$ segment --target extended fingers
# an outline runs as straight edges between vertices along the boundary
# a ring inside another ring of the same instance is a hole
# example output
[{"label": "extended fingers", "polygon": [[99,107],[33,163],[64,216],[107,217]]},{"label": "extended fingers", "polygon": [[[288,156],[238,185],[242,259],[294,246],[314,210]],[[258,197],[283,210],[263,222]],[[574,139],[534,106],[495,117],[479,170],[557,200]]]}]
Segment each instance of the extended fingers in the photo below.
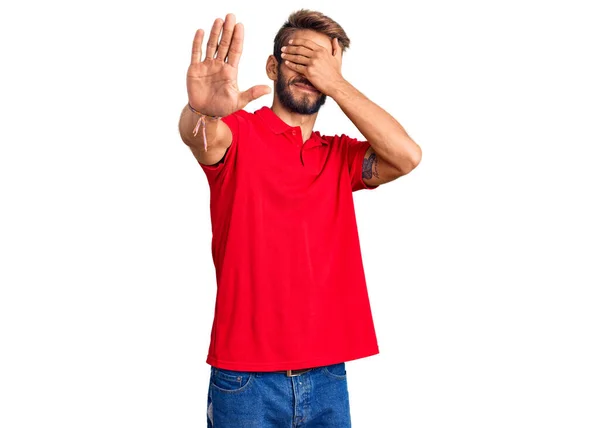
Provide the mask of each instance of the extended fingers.
[{"label": "extended fingers", "polygon": [[206,54],[206,59],[213,59],[218,45],[218,42],[222,27],[223,27],[223,19],[217,18],[214,23],[212,27],[211,31],[207,45]]},{"label": "extended fingers", "polygon": [[239,63],[243,48],[244,32],[244,28],[242,23],[237,23],[234,28],[232,40],[227,59],[227,61],[232,67],[237,67]]},{"label": "extended fingers", "polygon": [[202,50],[202,46],[203,42],[204,32],[202,29],[198,29],[195,34],[193,42],[191,61],[192,64],[201,62]]},{"label": "extended fingers", "polygon": [[232,14],[227,14],[223,27],[221,39],[218,46],[217,51],[217,60],[225,61],[229,51],[229,47],[230,47],[235,25],[235,16]]},{"label": "extended fingers", "polygon": [[287,53],[282,53],[281,55],[283,59],[287,60],[294,63],[306,65],[310,64],[311,58],[307,57],[307,56],[291,54]]},{"label": "extended fingers", "polygon": [[286,54],[289,54],[302,55],[306,57],[310,57],[314,54],[313,50],[303,46],[299,46],[287,45],[289,46],[284,46],[280,49]]},{"label": "extended fingers", "polygon": [[287,67],[293,70],[302,74],[306,74],[305,73],[307,69],[307,66],[305,65],[289,61],[290,60],[285,60],[284,63]]},{"label": "extended fingers", "polygon": [[293,45],[294,46],[301,46],[314,51],[324,49],[324,47],[312,41],[313,40],[298,38],[294,38],[296,39],[289,40],[289,46]]}]

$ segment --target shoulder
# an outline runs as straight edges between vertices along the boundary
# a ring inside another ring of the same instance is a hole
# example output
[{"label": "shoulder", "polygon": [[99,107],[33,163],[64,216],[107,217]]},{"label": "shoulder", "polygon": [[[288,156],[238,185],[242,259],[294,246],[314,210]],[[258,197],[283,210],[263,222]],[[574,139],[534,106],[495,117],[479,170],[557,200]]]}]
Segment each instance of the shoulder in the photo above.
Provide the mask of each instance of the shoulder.
[{"label": "shoulder", "polygon": [[316,131],[316,134],[321,138],[330,144],[341,147],[347,147],[355,145],[359,145],[365,142],[362,142],[355,138],[351,137],[347,134],[323,135]]},{"label": "shoulder", "polygon": [[242,109],[234,112],[228,115],[223,117],[222,120],[227,121],[234,121],[247,120],[249,119],[254,115]]},{"label": "shoulder", "polygon": [[229,115],[221,119],[231,127],[235,126],[236,128],[243,127],[257,123],[260,121],[260,118],[254,113],[249,112],[245,110],[241,109],[234,112]]}]

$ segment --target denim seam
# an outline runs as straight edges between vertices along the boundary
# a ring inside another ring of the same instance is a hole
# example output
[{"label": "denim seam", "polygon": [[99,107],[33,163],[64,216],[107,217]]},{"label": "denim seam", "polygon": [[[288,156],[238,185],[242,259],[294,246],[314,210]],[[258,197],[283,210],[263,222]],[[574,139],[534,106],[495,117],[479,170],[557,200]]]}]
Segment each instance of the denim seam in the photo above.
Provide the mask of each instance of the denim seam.
[{"label": "denim seam", "polygon": [[342,375],[338,375],[330,372],[327,368],[328,367],[323,367],[322,369],[323,371],[326,375],[338,380],[344,380],[347,378],[347,374]]},{"label": "denim seam", "polygon": [[215,384],[212,378],[210,381],[210,385],[220,392],[229,393],[237,393],[242,392],[247,389],[254,379],[254,374],[250,374],[248,380],[244,385],[239,388],[233,390],[227,389],[222,388]]}]

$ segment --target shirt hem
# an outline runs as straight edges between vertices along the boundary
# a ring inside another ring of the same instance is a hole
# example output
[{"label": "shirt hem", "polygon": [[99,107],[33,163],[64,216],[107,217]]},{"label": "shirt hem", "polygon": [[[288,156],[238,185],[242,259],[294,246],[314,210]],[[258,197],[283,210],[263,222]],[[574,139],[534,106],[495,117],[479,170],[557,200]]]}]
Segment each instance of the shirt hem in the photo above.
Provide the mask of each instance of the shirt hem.
[{"label": "shirt hem", "polygon": [[208,355],[206,363],[214,367],[228,370],[247,371],[271,371],[292,370],[324,366],[360,359],[379,354],[379,350],[377,346],[375,349],[349,357],[333,358],[330,357],[300,361],[258,363],[256,362],[241,362],[229,361],[218,359]]}]

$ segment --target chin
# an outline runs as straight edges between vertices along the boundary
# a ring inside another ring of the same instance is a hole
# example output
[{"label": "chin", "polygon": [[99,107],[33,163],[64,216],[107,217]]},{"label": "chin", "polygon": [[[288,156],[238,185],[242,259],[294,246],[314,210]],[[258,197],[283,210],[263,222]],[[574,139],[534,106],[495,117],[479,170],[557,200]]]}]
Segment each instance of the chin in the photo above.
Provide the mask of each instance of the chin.
[{"label": "chin", "polygon": [[292,113],[304,115],[312,115],[318,112],[320,108],[325,102],[326,98],[320,91],[311,91],[303,90],[293,85],[283,85],[281,81],[276,83],[276,95],[281,105],[288,111]]}]

